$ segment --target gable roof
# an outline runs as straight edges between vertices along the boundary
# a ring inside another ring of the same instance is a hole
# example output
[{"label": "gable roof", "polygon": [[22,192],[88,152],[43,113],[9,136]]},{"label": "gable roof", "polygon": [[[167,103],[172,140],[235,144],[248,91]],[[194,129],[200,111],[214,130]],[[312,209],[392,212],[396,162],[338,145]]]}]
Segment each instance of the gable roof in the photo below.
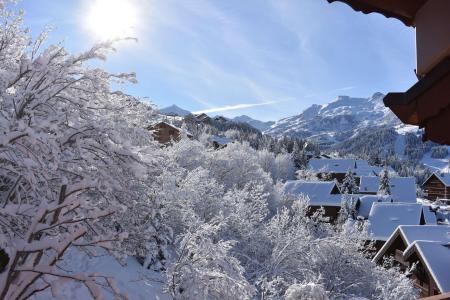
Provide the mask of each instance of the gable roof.
[{"label": "gable roof", "polygon": [[406,245],[407,248],[411,246],[411,244],[418,240],[422,240],[435,241],[445,243],[450,243],[450,226],[444,225],[400,225],[393,233],[386,242],[383,246],[378,252],[373,259],[374,262],[378,261],[381,258],[398,236],[400,236]]},{"label": "gable roof", "polygon": [[[415,178],[411,177],[393,177],[389,178],[392,198],[394,202],[401,202],[416,203],[416,189]],[[360,193],[374,193],[378,192],[380,178],[375,176],[363,176],[360,180]]]},{"label": "gable roof", "polygon": [[358,202],[358,210],[357,215],[366,219],[368,218],[372,207],[373,203],[378,202],[391,202],[391,198],[390,196],[370,195],[364,195],[359,197]]},{"label": "gable roof", "polygon": [[317,172],[332,173],[346,173],[349,169],[353,169],[355,165],[355,160],[351,159],[311,159],[309,162],[309,169],[310,169]]},{"label": "gable roof", "polygon": [[212,142],[216,142],[217,144],[221,146],[226,145],[232,142],[233,142],[233,140],[226,137],[214,135],[208,138],[208,141]]},{"label": "gable roof", "polygon": [[404,259],[408,259],[413,253],[417,253],[420,259],[426,267],[436,283],[441,293],[450,292],[450,244],[436,241],[420,240],[415,242],[403,252]]},{"label": "gable roof", "polygon": [[436,172],[432,174],[424,181],[423,185],[425,185],[429,180],[430,179],[434,176],[436,176],[438,180],[440,180],[446,187],[450,187],[450,173],[448,173]]},{"label": "gable roof", "polygon": [[395,203],[387,202],[374,202],[370,211],[369,218],[369,234],[373,240],[384,241],[386,242],[399,225],[420,225],[422,216],[422,204],[403,203],[393,202]]},{"label": "gable roof", "polygon": [[[342,195],[340,193],[339,189],[334,181],[312,181],[292,180],[285,183],[282,189],[282,193],[297,196],[303,195],[309,197],[309,204],[312,206],[341,206]],[[338,194],[332,194],[332,192],[337,190]]]},{"label": "gable roof", "polygon": [[[315,172],[332,173],[346,173],[350,168],[353,172],[357,177],[365,176],[377,176],[384,168],[377,166],[372,166],[365,160],[326,158],[314,158],[309,161],[308,168],[309,169]],[[394,170],[389,167],[389,172],[394,172]]]},{"label": "gable roof", "polygon": [[423,210],[423,215],[425,220],[425,224],[428,225],[437,225],[437,219],[436,212],[432,210],[431,206],[425,205],[424,204],[422,208]]},{"label": "gable roof", "polygon": [[159,122],[158,122],[149,126],[149,129],[155,129],[160,126],[167,126],[172,128],[176,130],[181,133],[184,133],[189,136],[192,137],[193,135],[189,132],[185,130],[170,123],[163,121]]}]

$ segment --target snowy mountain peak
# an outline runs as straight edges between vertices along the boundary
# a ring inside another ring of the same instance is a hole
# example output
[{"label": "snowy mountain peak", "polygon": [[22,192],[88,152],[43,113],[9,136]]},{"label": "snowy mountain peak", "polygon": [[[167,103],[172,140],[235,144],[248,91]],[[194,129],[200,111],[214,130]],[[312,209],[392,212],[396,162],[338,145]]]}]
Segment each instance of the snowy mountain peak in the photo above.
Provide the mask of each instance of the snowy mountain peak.
[{"label": "snowy mountain peak", "polygon": [[268,134],[279,135],[287,135],[313,139],[324,145],[329,145],[337,143],[352,136],[359,131],[372,126],[389,125],[395,126],[401,123],[390,110],[384,106],[382,100],[384,96],[382,93],[375,93],[367,98],[350,97],[345,95],[341,96],[326,104],[319,105],[315,104],[309,107],[298,115],[286,118],[277,122],[269,129],[264,132]]},{"label": "snowy mountain peak", "polygon": [[183,117],[188,115],[192,113],[179,107],[175,105],[170,105],[172,106],[169,106],[159,110],[160,113],[164,115],[170,115],[174,116],[174,115]]}]

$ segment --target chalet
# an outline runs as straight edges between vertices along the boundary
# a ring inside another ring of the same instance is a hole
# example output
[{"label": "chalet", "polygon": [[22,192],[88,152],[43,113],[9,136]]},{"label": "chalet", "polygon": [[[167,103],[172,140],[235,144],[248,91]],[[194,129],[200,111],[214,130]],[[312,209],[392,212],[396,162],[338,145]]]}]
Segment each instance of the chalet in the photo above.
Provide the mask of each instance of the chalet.
[{"label": "chalet", "polygon": [[173,141],[179,141],[184,133],[185,134],[190,138],[194,137],[189,133],[184,130],[166,122],[159,122],[159,123],[152,125],[148,128],[149,130],[153,131],[153,136],[155,140],[162,144],[167,144]]},{"label": "chalet", "polygon": [[346,173],[349,169],[352,170],[357,182],[359,183],[359,178],[363,176],[376,176],[382,171],[381,167],[374,166],[370,166],[367,161],[363,160],[345,159],[320,159],[314,158],[309,160],[308,169],[313,172],[317,174],[320,179],[335,179],[342,183]]},{"label": "chalet", "polygon": [[234,141],[226,137],[213,135],[215,136],[210,136],[208,139],[209,142],[215,150],[224,148],[229,144],[233,142]]},{"label": "chalet", "polygon": [[202,114],[195,114],[194,116],[196,121],[200,123],[211,124],[213,120],[213,119],[206,114],[204,113],[200,113]]},{"label": "chalet", "polygon": [[360,195],[360,196],[357,201],[356,205],[357,217],[360,219],[368,219],[373,203],[378,202],[393,202],[391,197],[390,196],[368,195]]},{"label": "chalet", "polygon": [[398,226],[403,225],[425,225],[425,218],[424,218],[421,204],[403,203],[379,202],[373,202],[368,218],[369,224],[368,229],[370,237],[375,243],[375,247],[377,250],[381,248]]},{"label": "chalet", "polygon": [[[414,177],[391,177],[389,178],[392,200],[394,202],[399,202],[416,203],[416,186]],[[380,178],[375,176],[362,176],[360,179],[359,193],[361,194],[376,195],[378,191],[380,180]]]},{"label": "chalet", "polygon": [[430,296],[438,294],[450,292],[450,226],[435,225],[433,226],[414,226],[402,225],[397,228],[378,252],[373,259],[375,263],[382,264],[384,258],[392,257],[394,260],[394,264],[404,271],[414,264],[417,266],[410,272],[410,277],[416,287],[420,289],[422,297]]},{"label": "chalet", "polygon": [[450,198],[450,173],[433,173],[430,177],[426,179],[422,185],[424,191],[427,199],[433,201],[440,199],[446,200]]},{"label": "chalet", "polygon": [[287,181],[284,186],[282,191],[284,194],[288,194],[296,196],[306,196],[309,200],[310,214],[312,214],[323,206],[325,213],[324,217],[328,217],[331,222],[337,219],[341,207],[342,195],[335,181],[305,181],[297,180],[295,181]]},{"label": "chalet", "polygon": [[403,93],[388,93],[384,99],[384,104],[392,110],[403,123],[415,125],[425,129],[423,139],[443,144],[450,144],[450,130],[448,130],[450,123],[450,1],[444,0],[406,0],[402,1],[370,0],[326,0],[330,3],[339,1],[347,4],[355,10],[366,14],[374,12],[382,14],[387,17],[393,17],[403,22],[407,26],[416,27],[416,45],[417,61],[416,74],[419,81]]},{"label": "chalet", "polygon": [[216,116],[214,119],[216,122],[225,123],[229,121],[228,119],[222,116]]}]

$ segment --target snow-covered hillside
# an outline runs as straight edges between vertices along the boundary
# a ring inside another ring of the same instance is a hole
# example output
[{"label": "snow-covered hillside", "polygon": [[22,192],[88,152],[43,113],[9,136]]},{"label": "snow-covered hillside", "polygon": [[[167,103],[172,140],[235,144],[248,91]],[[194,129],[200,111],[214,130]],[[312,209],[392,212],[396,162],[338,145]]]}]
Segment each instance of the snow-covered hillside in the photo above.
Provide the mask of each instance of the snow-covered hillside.
[{"label": "snow-covered hillside", "polygon": [[263,132],[271,128],[271,126],[275,124],[275,122],[271,121],[265,122],[251,118],[251,117],[244,115],[233,118],[233,122],[246,123],[255,128]]},{"label": "snow-covered hillside", "polygon": [[347,96],[340,96],[335,100],[327,104],[319,105],[315,104],[304,110],[301,114],[283,119],[277,122],[268,129],[264,133],[275,135],[287,135],[313,139],[323,145],[332,145],[343,141],[351,137],[360,131],[370,127],[379,126],[395,126],[401,123],[389,109],[385,107],[382,101],[384,95],[380,93],[376,93],[369,98],[354,98]]}]

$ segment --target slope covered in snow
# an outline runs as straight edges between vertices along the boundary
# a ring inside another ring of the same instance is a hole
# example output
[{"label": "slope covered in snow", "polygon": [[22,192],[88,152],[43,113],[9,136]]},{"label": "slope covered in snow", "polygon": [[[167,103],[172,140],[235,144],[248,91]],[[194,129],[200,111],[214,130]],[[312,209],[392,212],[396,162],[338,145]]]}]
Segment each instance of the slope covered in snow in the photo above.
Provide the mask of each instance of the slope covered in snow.
[{"label": "slope covered in snow", "polygon": [[277,122],[268,129],[264,133],[275,135],[287,135],[313,139],[323,145],[332,145],[343,141],[351,137],[360,131],[369,127],[388,126],[395,126],[401,123],[389,109],[385,107],[382,101],[384,95],[380,93],[376,93],[369,98],[355,98],[347,96],[340,96],[335,100],[329,103],[321,105],[314,104],[298,115],[286,118]]},{"label": "slope covered in snow", "polygon": [[271,126],[275,124],[275,122],[271,121],[265,122],[251,118],[251,117],[244,115],[243,115],[233,118],[234,123],[235,122],[242,123],[246,123],[255,128],[261,131],[265,131],[269,129]]}]

